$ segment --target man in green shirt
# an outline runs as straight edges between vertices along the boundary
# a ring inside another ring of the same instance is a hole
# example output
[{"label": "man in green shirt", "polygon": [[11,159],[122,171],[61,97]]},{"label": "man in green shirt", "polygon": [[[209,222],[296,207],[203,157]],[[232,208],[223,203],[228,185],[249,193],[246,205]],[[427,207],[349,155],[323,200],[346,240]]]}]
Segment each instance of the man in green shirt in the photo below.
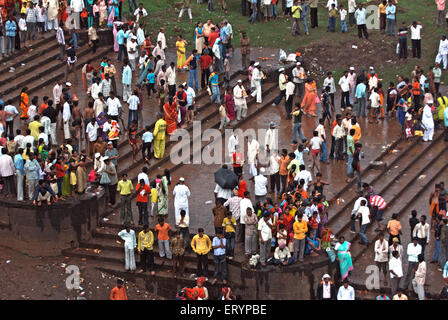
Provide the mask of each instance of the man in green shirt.
[{"label": "man in green shirt", "polygon": [[302,7],[299,5],[298,0],[295,0],[291,9],[292,13],[293,21],[292,32],[292,36],[300,35],[300,18]]},{"label": "man in green shirt", "polygon": [[356,129],[350,129],[349,133],[347,136],[347,150],[348,160],[347,175],[349,178],[353,178],[353,170],[352,166],[354,150],[354,141],[353,137],[356,131],[354,130]]},{"label": "man in green shirt", "polygon": [[120,192],[121,198],[121,204],[120,219],[121,223],[129,223],[133,224],[133,220],[131,206],[131,195],[133,190],[133,186],[132,181],[127,179],[127,175],[125,172],[122,176],[122,180],[119,181],[117,187],[117,191]]}]

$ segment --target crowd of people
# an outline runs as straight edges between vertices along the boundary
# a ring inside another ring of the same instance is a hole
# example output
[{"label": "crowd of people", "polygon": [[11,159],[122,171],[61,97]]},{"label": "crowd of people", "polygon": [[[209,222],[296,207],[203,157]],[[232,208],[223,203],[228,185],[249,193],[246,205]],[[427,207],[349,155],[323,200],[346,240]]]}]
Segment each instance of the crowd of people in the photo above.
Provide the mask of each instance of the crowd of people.
[{"label": "crowd of people", "polygon": [[[28,200],[39,206],[102,189],[106,192],[108,205],[115,207],[117,192],[120,198],[120,221],[125,227],[118,235],[124,242],[126,271],[155,274],[154,251],[157,236],[159,257],[173,261],[173,277],[185,277],[184,255],[192,252],[197,258],[197,287],[181,289],[178,299],[207,299],[208,257],[213,256],[215,268],[212,285],[219,281],[223,284],[222,299],[235,299],[228,285],[227,263],[233,259],[239,246],[243,249],[249,267],[285,266],[305,261],[306,257],[325,254],[338,261],[343,284],[337,293],[329,275],[323,276],[316,295],[320,299],[355,299],[354,288],[348,284],[353,267],[350,252],[350,242],[343,237],[336,238],[328,222],[329,203],[324,191],[329,184],[321,174],[321,167],[333,159],[347,163],[347,183],[356,183],[359,195],[351,216],[351,231],[356,232],[356,219],[360,225],[360,242],[366,246],[372,241],[365,235],[368,226],[377,220],[379,237],[375,244],[375,260],[391,286],[393,298],[403,299],[411,281],[418,298],[423,299],[426,270],[424,252],[431,232],[423,214],[419,222],[413,213],[412,242],[407,249],[409,267],[403,286],[399,281],[403,276],[400,222],[393,216],[385,228],[381,223],[386,203],[373,187],[361,181],[362,137],[360,120],[367,117],[371,123],[394,118],[398,120],[404,138],[432,141],[435,127],[439,125],[448,128],[448,98],[439,91],[442,73],[446,68],[448,41],[443,34],[434,66],[424,68],[417,64],[411,75],[401,75],[386,88],[374,66],[359,71],[350,66],[336,82],[331,71],[327,72],[319,93],[317,80],[310,77],[304,62],[299,58],[292,72],[280,67],[278,80],[279,94],[273,104],[278,107],[284,98],[285,117],[292,122],[291,150],[278,148],[278,123],[270,122],[263,143],[252,136],[241,142],[235,133],[228,141],[226,170],[232,170],[239,180],[235,188],[214,187],[215,205],[212,211],[215,235],[209,237],[202,228],[190,239],[189,199],[192,193],[184,178],[179,178],[173,190],[175,225],[171,226],[167,221],[171,176],[168,170],[152,179],[148,175],[151,158],[164,159],[166,138],[192,123],[195,117],[196,97],[200,91],[207,91],[221,119],[219,129],[235,124],[247,116],[247,100],[250,94],[258,104],[262,104],[262,82],[266,77],[259,61],[250,60],[250,40],[244,31],[240,40],[242,69],[248,73],[248,79],[239,79],[234,87],[230,87],[230,69],[234,52],[232,41],[234,32],[228,20],[199,22],[194,27],[194,43],[190,44],[179,34],[175,46],[177,62],[168,61],[165,28],[161,27],[153,44],[145,26],[149,15],[143,5],[129,0],[130,18],[124,19],[121,0],[92,1],[73,0],[69,3],[48,0],[43,2],[21,1],[18,14],[9,15],[4,25],[7,40],[6,55],[34,40],[37,34],[53,30],[60,49],[59,58],[66,63],[65,81],[58,80],[49,96],[31,96],[27,87],[22,88],[17,108],[12,100],[0,101],[0,172],[2,193],[6,196],[15,195],[18,201]],[[112,28],[116,57],[103,57],[98,65],[86,63],[81,70],[85,106],[81,106],[68,80],[72,72],[75,85],[79,82],[76,69],[79,29],[88,29],[89,45],[95,54],[99,39],[97,29],[105,26]],[[421,58],[421,22],[404,25],[396,31],[396,1],[381,1],[378,10],[382,32],[398,37],[398,55],[407,59],[407,34],[410,30],[414,57]],[[431,215],[436,247],[432,260],[448,273],[447,260],[446,193],[443,183],[438,183],[431,197]],[[348,0],[348,11],[335,0],[328,0],[328,32],[335,32],[337,16],[343,33],[356,24],[359,37],[368,37],[365,8],[354,0]],[[310,13],[311,28],[317,28],[317,1],[287,0],[282,2],[283,16],[293,16],[293,35],[300,35],[300,24],[308,35],[307,17]],[[250,21],[277,19],[277,1],[269,0],[242,2],[243,15],[250,14]],[[135,185],[125,171],[119,176],[119,145],[124,142],[131,146],[134,164],[141,156],[145,163]],[[147,101],[158,107],[153,129],[143,115]],[[319,117],[311,136],[305,136],[302,127],[302,117]],[[178,19],[187,11],[191,21],[191,1],[184,0]],[[138,223],[134,222],[131,203],[134,194],[138,210]],[[177,75],[188,71],[188,81],[178,85]],[[127,298],[119,284],[112,296]],[[141,256],[140,269],[136,268],[135,250]],[[143,229],[137,236],[133,229],[137,223]],[[341,98],[338,109],[334,97],[340,94]],[[207,9],[213,12],[214,6],[211,0]],[[149,216],[156,228],[151,231]],[[307,169],[307,156],[313,164]],[[385,231],[389,233],[389,241],[385,240]],[[223,0],[221,9],[228,10]]]}]

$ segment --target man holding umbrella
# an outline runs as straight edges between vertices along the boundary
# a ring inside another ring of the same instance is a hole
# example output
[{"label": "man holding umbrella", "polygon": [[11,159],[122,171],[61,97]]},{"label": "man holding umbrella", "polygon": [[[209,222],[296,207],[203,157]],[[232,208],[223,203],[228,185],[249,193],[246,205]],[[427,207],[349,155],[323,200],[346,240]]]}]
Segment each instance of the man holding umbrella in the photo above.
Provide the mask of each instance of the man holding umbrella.
[{"label": "man holding umbrella", "polygon": [[[238,184],[238,178],[235,173],[228,169],[228,165],[223,165],[221,169],[216,172],[220,172],[219,177],[217,177],[221,179],[216,179],[216,174],[215,177],[216,186],[214,192],[215,196],[215,200],[221,200],[222,203],[225,203],[228,199],[232,197],[232,191],[234,187]],[[234,185],[235,183],[235,186],[228,188],[228,186]]]}]

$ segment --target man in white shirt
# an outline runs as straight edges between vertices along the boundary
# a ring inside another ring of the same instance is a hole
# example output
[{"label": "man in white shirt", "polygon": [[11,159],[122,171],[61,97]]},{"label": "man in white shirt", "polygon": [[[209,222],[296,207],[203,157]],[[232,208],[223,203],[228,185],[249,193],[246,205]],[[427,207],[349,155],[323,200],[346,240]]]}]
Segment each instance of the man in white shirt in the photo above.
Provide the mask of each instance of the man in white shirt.
[{"label": "man in white shirt", "polygon": [[243,200],[241,198],[240,205],[240,227],[239,231],[238,236],[239,241],[244,243],[245,239],[245,223],[244,219],[246,216],[247,212],[247,208],[251,208],[253,212],[254,210],[253,205],[251,200],[250,197],[250,193],[249,191],[245,191]]},{"label": "man in white shirt", "polygon": [[233,95],[234,99],[236,116],[236,120],[240,122],[242,116],[243,120],[246,116],[247,110],[247,105],[246,101],[247,95],[246,91],[243,85],[242,84],[242,80],[239,79],[236,86],[234,87],[233,91]]},{"label": "man in white shirt", "polygon": [[334,106],[334,96],[336,92],[336,89],[334,79],[331,71],[329,71],[327,72],[327,76],[324,80],[323,84],[323,88],[324,90],[327,86],[330,87],[330,91],[329,93],[332,105]]},{"label": "man in white shirt", "polygon": [[256,89],[252,92],[251,96],[254,97],[256,96],[256,103],[261,104],[262,102],[261,79],[262,81],[260,68],[259,63],[258,61],[254,64],[254,68],[252,72],[252,81],[255,88]]},{"label": "man in white shirt", "polygon": [[137,181],[144,180],[146,185],[150,186],[150,183],[149,178],[147,173],[148,171],[148,169],[145,165],[142,169],[142,173],[141,171],[138,175]]},{"label": "man in white shirt", "polygon": [[351,229],[350,232],[352,233],[356,233],[356,228],[355,221],[357,220],[358,214],[359,209],[361,205],[361,201],[363,201],[364,200],[367,204],[367,199],[361,195],[363,195],[363,192],[361,191],[356,191],[359,196],[357,200],[355,202],[353,209],[351,213],[350,228]]},{"label": "man in white shirt", "polygon": [[324,124],[326,119],[322,118],[320,119],[319,120],[319,124],[316,128],[315,131],[317,131],[318,135],[318,136],[321,140],[321,152],[320,161],[327,163],[328,162],[328,158],[327,156],[328,152],[328,148],[326,142],[326,134]]},{"label": "man in white shirt", "polygon": [[291,112],[292,114],[292,106],[294,98],[294,94],[296,89],[296,84],[295,84],[290,80],[289,79],[286,85],[285,107],[286,115],[286,120],[288,120],[292,119]]},{"label": "man in white shirt", "polygon": [[98,127],[99,129],[98,123],[97,123],[95,118],[92,118],[91,120],[86,127],[86,139],[88,142],[88,155],[91,156],[92,156],[93,152],[93,146],[97,139]]},{"label": "man in white shirt", "polygon": [[171,98],[174,97],[176,90],[176,70],[174,62],[171,62],[170,66],[167,68],[165,76],[166,76],[169,95]]},{"label": "man in white shirt", "polygon": [[418,242],[422,249],[422,250],[421,254],[424,256],[426,245],[429,244],[430,240],[431,229],[429,224],[427,223],[426,222],[426,215],[422,215],[420,218],[420,222],[417,224],[415,226],[412,233],[412,237],[418,239]]},{"label": "man in white shirt", "polygon": [[231,160],[229,161],[232,161],[233,154],[236,150],[236,145],[239,145],[238,138],[236,131],[233,131],[233,134],[229,137],[228,144],[228,153]]},{"label": "man in white shirt", "polygon": [[403,287],[403,289],[407,290],[408,288],[411,277],[413,275],[414,271],[417,267],[418,263],[418,257],[422,252],[422,247],[418,242],[418,238],[414,237],[411,244],[410,242],[407,247],[408,263],[407,275],[406,275]]},{"label": "man in white shirt", "polygon": [[27,144],[30,144],[32,148],[34,144],[34,138],[31,134],[31,130],[30,129],[26,129],[26,135],[23,137],[22,142],[22,148],[26,150]]},{"label": "man in white shirt", "polygon": [[132,36],[131,39],[131,41],[127,43],[127,48],[128,58],[133,72],[135,72],[136,68],[136,60],[138,55],[137,46],[138,48],[137,42],[137,38],[136,36]]},{"label": "man in white shirt", "polygon": [[113,119],[117,121],[118,121],[119,116],[120,112],[120,108],[122,108],[120,100],[116,97],[114,92],[112,91],[110,92],[110,96],[107,100],[106,104],[108,109],[107,111],[107,115],[108,115]]},{"label": "man in white shirt", "polygon": [[70,5],[71,11],[72,9],[74,28],[75,30],[79,30],[80,28],[80,14],[82,11],[84,7],[84,1],[82,0],[71,0]]},{"label": "man in white shirt", "polygon": [[40,127],[39,128],[39,132],[40,132],[38,136],[38,140],[37,140],[39,143],[40,139],[43,139],[45,147],[46,145],[47,147],[49,142],[48,135],[44,132],[45,130],[46,129],[42,126]]},{"label": "man in white shirt", "polygon": [[393,251],[392,253],[392,257],[389,262],[389,268],[390,282],[392,294],[392,296],[396,294],[399,287],[399,285],[400,281],[403,276],[403,271],[401,258],[400,260],[398,251]]},{"label": "man in white shirt", "polygon": [[355,300],[355,291],[353,287],[349,285],[348,280],[346,279],[343,280],[343,285],[339,288],[337,296],[337,300]]},{"label": "man in white shirt", "polygon": [[161,41],[161,46],[163,50],[165,50],[167,49],[165,33],[165,28],[163,27],[159,29],[161,30],[160,31],[157,37],[157,42]]},{"label": "man in white shirt", "polygon": [[128,128],[133,120],[137,121],[139,121],[138,116],[138,105],[140,104],[140,100],[138,97],[138,91],[136,90],[135,89],[132,95],[131,95],[127,101],[127,102],[129,106],[128,125]]},{"label": "man in white shirt", "polygon": [[96,116],[97,118],[102,111],[103,113],[107,106],[106,101],[104,101],[104,98],[102,92],[98,93],[98,99],[95,99],[93,108],[95,113],[95,118]]},{"label": "man in white shirt", "polygon": [[447,69],[447,65],[448,45],[448,40],[445,34],[442,34],[441,39],[439,45],[438,53],[436,57],[435,62],[436,62],[440,65],[443,59],[443,70],[445,70]]},{"label": "man in white shirt", "polygon": [[140,3],[138,8],[135,9],[134,14],[134,15],[137,19],[139,15],[139,12],[142,12],[143,17],[146,17],[148,14],[146,9],[142,7],[144,6],[142,5],[144,4]]},{"label": "man in white shirt", "polygon": [[266,171],[267,170],[263,167],[262,166],[259,170],[259,174],[258,175],[254,177],[254,188],[255,200],[256,204],[260,203],[260,202],[264,203],[266,197],[267,191],[267,187],[268,181],[266,175],[265,177]]},{"label": "man in white shirt", "polygon": [[341,77],[338,83],[341,89],[341,112],[344,112],[346,107],[351,109],[351,105],[349,97],[350,95],[350,80],[348,76],[348,71],[344,71],[344,76]]},{"label": "man in white shirt", "polygon": [[258,232],[260,243],[260,262],[262,267],[266,266],[266,262],[270,255],[272,235],[272,226],[271,213],[266,212],[263,217],[259,220],[258,225]]},{"label": "man in white shirt", "polygon": [[251,136],[247,136],[248,142],[248,163],[250,167],[249,172],[253,177],[257,176],[257,171],[256,167],[257,159],[259,151],[259,143]]},{"label": "man in white shirt", "polygon": [[279,162],[281,158],[280,157],[277,152],[277,150],[271,150],[271,155],[269,159],[269,172],[271,193],[275,193],[275,189],[277,189],[277,193],[280,194],[281,188],[280,184],[280,180],[279,169],[280,169]]},{"label": "man in white shirt", "polygon": [[90,93],[91,97],[95,100],[98,99],[100,91],[102,94],[102,83],[100,83],[100,79],[98,76],[96,79],[96,82],[91,85],[90,89]]},{"label": "man in white shirt", "polygon": [[190,190],[187,185],[185,185],[184,181],[186,180],[183,177],[179,178],[179,183],[174,187],[173,194],[175,198],[174,197],[175,217],[176,221],[177,221],[180,215],[180,210],[185,210],[187,218],[188,216],[189,218],[189,206],[188,199],[191,195]]},{"label": "man in white shirt", "polygon": [[388,258],[389,247],[388,243],[384,238],[384,233],[381,232],[379,235],[379,239],[375,242],[374,253],[375,251],[375,256],[374,260],[380,272],[382,271],[384,275],[385,286],[386,284],[387,286],[387,263],[389,259]]},{"label": "man in white shirt", "polygon": [[350,88],[350,92],[349,96],[350,100],[350,104],[352,104],[353,106],[355,93],[356,87],[356,74],[354,71],[355,69],[352,65],[349,69],[348,77],[349,77]]},{"label": "man in white shirt", "polygon": [[371,103],[371,121],[370,119],[369,123],[376,123],[378,122],[377,117],[379,113],[380,107],[380,95],[377,93],[378,89],[376,88],[374,88],[371,93],[369,97],[369,99]]},{"label": "man in white shirt", "polygon": [[416,58],[420,59],[421,57],[421,30],[423,27],[421,23],[422,22],[413,21],[412,25],[410,27],[412,46],[412,53],[414,58]]},{"label": "man in white shirt", "polygon": [[166,59],[165,56],[165,52],[163,48],[162,42],[160,41],[158,41],[157,46],[153,49],[152,54],[154,58],[157,58],[157,56],[160,56],[160,58],[164,63]]},{"label": "man in white shirt", "polygon": [[267,152],[269,152],[272,150],[277,150],[278,148],[278,129],[277,131],[275,122],[271,121],[269,125],[269,129],[266,131],[265,138],[265,147]]},{"label": "man in white shirt", "polygon": [[360,208],[358,210],[358,215],[360,216],[361,220],[361,226],[359,234],[360,238],[359,244],[363,244],[368,245],[370,242],[365,233],[370,223],[370,211],[368,207],[367,206],[367,201],[363,200],[362,200],[360,204]]},{"label": "man in white shirt", "polygon": [[[216,184],[214,191],[216,201],[217,200],[221,200],[222,203],[225,203],[232,195],[232,189],[226,189],[222,188],[219,184]],[[227,170],[227,167],[226,168]]]},{"label": "man in white shirt", "polygon": [[312,177],[310,171],[306,170],[305,164],[304,166],[302,163],[299,167],[299,171],[300,170],[296,175],[294,180],[300,183],[300,180],[304,180],[304,185],[303,187],[306,192],[307,192],[309,183],[312,181]]},{"label": "man in white shirt", "polygon": [[68,96],[64,96],[63,99],[64,104],[63,105],[63,125],[64,137],[66,141],[70,139],[71,137],[70,128],[70,124],[71,114],[70,105],[68,102]]},{"label": "man in white shirt", "polygon": [[11,99],[6,102],[6,105],[4,109],[6,112],[10,114],[10,115],[5,117],[5,119],[6,127],[4,128],[6,132],[8,132],[9,135],[14,135],[14,120],[19,114],[16,107],[13,104],[12,106],[12,101]]},{"label": "man in white shirt", "polygon": [[63,85],[62,84],[62,80],[58,80],[58,81],[54,87],[53,88],[53,96],[54,104],[57,105],[60,103],[60,99],[62,94]]},{"label": "man in white shirt", "polygon": [[304,81],[306,77],[305,71],[303,67],[301,66],[301,62],[296,62],[296,67],[292,70],[293,82],[298,93],[299,100],[303,97],[304,93]]}]

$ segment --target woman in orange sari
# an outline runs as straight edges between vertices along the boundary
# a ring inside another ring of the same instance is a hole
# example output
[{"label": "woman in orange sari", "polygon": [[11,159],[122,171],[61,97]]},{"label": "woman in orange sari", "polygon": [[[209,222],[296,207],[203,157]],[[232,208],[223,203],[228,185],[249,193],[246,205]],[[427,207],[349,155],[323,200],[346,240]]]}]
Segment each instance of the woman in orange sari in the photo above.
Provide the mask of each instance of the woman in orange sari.
[{"label": "woman in orange sari", "polygon": [[305,114],[308,114],[315,117],[316,104],[317,92],[316,83],[313,79],[308,79],[305,84],[305,94],[301,105],[303,109]]},{"label": "woman in orange sari", "polygon": [[169,101],[164,104],[163,108],[165,115],[165,119],[167,127],[167,133],[168,135],[172,135],[176,133],[177,129],[177,120],[178,118],[177,103],[171,99]]},{"label": "woman in orange sari", "polygon": [[25,125],[29,117],[28,116],[29,101],[29,97],[27,93],[28,89],[27,87],[24,87],[21,91],[19,98],[21,112],[22,112],[20,119],[24,121]]}]

